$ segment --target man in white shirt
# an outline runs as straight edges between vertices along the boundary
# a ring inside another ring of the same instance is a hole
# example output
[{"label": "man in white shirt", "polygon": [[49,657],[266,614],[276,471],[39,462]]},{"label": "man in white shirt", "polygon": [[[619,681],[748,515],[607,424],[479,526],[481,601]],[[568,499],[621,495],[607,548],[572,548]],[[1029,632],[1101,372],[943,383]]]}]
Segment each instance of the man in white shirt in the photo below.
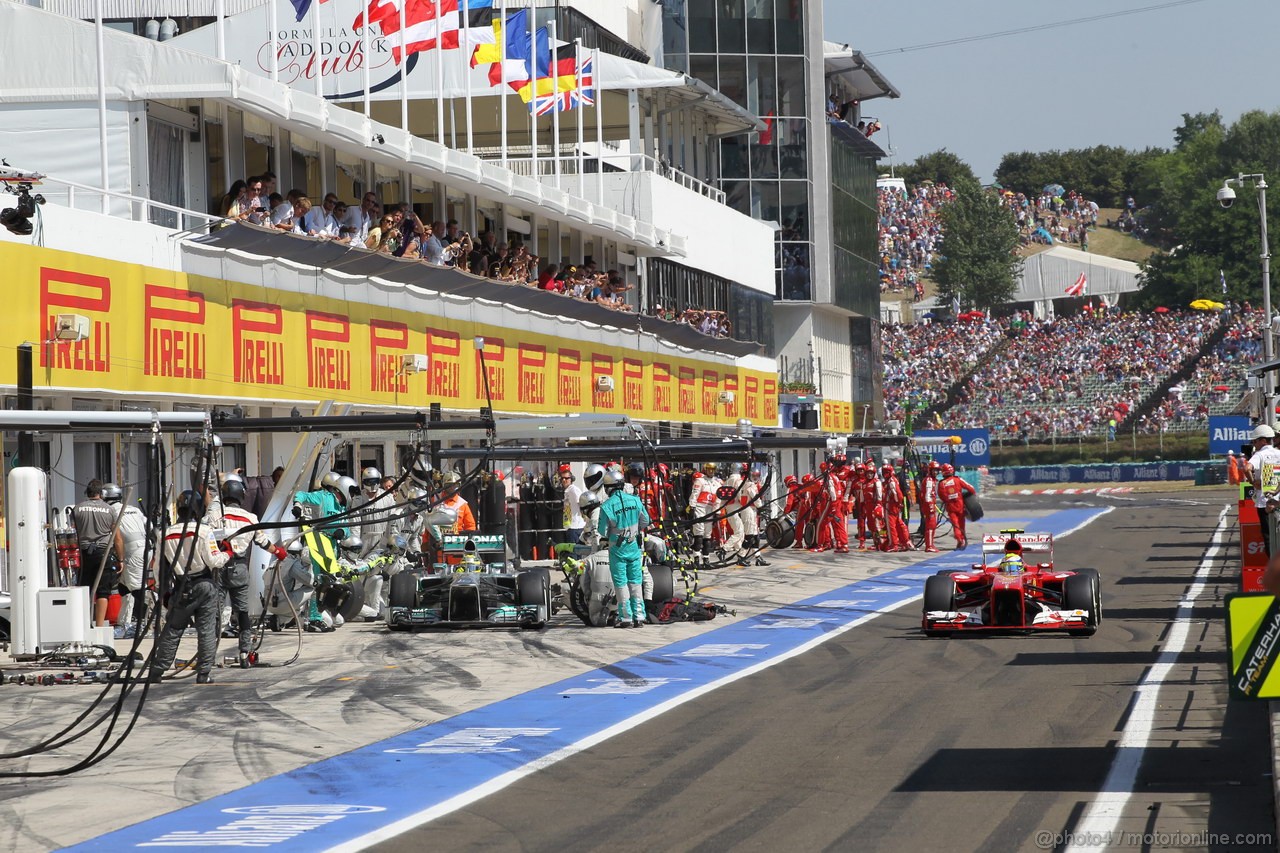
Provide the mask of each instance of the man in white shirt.
[{"label": "man in white shirt", "polygon": [[1254,498],[1260,521],[1264,547],[1268,556],[1272,554],[1270,531],[1272,514],[1280,503],[1280,450],[1272,445],[1276,431],[1267,424],[1260,424],[1251,433],[1254,451],[1246,463],[1246,474],[1254,489]]},{"label": "man in white shirt", "polygon": [[310,235],[333,239],[338,237],[340,232],[340,226],[332,213],[338,201],[337,196],[331,193],[325,196],[323,204],[320,208],[313,207],[305,216],[303,224],[304,232]]},{"label": "man in white shirt", "polygon": [[570,466],[563,463],[559,468],[558,474],[560,483],[563,488],[563,519],[569,542],[575,544],[579,542],[586,524],[586,520],[581,511],[580,500],[586,489],[577,483]]},{"label": "man in white shirt", "polygon": [[421,257],[429,263],[440,265],[444,265],[444,249],[445,223],[441,221],[436,221],[432,223],[430,231],[423,243],[420,251]]},{"label": "man in white shirt", "polygon": [[353,242],[362,245],[367,241],[369,231],[376,214],[378,204],[377,197],[371,192],[365,192],[359,207],[349,207],[341,225]]}]

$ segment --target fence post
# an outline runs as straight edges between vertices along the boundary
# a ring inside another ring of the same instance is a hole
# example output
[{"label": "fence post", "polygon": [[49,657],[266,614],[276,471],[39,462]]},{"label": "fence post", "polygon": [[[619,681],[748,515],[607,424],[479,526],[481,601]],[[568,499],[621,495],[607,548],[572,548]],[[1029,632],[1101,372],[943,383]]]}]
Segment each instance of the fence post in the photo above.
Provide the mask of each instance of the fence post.
[{"label": "fence post", "polygon": [[1133,452],[1136,460],[1137,453],[1136,440],[1136,422],[1132,428],[1132,440]]}]

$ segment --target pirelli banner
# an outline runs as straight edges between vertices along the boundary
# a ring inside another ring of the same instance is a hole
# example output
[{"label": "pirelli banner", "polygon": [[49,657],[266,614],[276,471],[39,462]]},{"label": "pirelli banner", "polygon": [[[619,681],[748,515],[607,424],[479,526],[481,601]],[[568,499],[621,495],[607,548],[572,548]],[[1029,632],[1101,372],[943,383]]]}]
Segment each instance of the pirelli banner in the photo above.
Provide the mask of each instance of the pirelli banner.
[{"label": "pirelli banner", "polygon": [[855,431],[854,424],[854,403],[832,400],[825,400],[821,403],[820,412],[820,431],[843,434],[849,434]]},{"label": "pirelli banner", "polygon": [[1280,668],[1275,667],[1280,653],[1280,601],[1268,593],[1234,593],[1225,596],[1228,641],[1230,657],[1229,687],[1232,698],[1251,699],[1280,699]]},{"label": "pirelli banner", "polygon": [[[554,414],[573,412],[619,413],[642,419],[732,424],[742,417],[769,424],[777,421],[777,374],[740,367],[732,356],[687,351],[650,336],[522,312],[499,305],[359,280],[360,302],[345,299],[356,287],[272,259],[219,261],[220,277],[164,270],[11,243],[0,243],[9,303],[0,317],[6,341],[52,340],[58,314],[80,314],[91,320],[87,340],[43,345],[36,364],[36,386],[189,396],[221,401],[303,402],[328,399],[357,404],[421,408],[438,401],[447,409],[473,410],[485,404],[486,394],[474,338],[484,338],[484,358],[494,410],[501,413]],[[428,371],[405,374],[401,365],[406,354],[427,354]],[[15,384],[14,364],[0,359],[0,382]],[[601,376],[613,377],[613,391],[599,390]],[[721,403],[722,391],[733,391],[733,403]]]}]

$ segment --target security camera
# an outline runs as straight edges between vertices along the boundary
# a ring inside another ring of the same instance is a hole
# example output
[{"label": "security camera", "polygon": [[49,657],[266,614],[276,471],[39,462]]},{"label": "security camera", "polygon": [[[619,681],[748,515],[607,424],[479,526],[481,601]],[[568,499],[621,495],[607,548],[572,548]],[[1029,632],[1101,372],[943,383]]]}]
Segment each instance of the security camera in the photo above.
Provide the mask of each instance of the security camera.
[{"label": "security camera", "polygon": [[1222,208],[1227,209],[1231,208],[1235,200],[1236,195],[1233,189],[1229,185],[1225,184],[1217,191],[1216,196],[1219,203]]}]

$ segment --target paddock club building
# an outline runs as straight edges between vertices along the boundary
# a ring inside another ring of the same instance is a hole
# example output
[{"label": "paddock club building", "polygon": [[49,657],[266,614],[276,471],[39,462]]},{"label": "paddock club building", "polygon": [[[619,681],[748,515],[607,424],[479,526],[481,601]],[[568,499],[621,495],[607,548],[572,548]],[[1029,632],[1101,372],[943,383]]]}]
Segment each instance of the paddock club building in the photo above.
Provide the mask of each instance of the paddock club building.
[{"label": "paddock club building", "polygon": [[[564,186],[381,122],[236,64],[110,29],[102,32],[102,100],[99,104],[96,29],[89,23],[5,0],[0,3],[0,28],[15,48],[0,86],[0,151],[15,168],[48,176],[29,190],[48,199],[31,214],[0,230],[0,268],[5,271],[7,304],[0,321],[7,358],[0,356],[0,393],[15,407],[17,346],[33,344],[36,409],[206,411],[238,407],[247,415],[282,417],[330,399],[359,412],[420,411],[437,402],[447,417],[472,415],[490,399],[499,418],[594,413],[624,415],[693,435],[728,434],[742,417],[761,428],[778,423],[778,385],[772,338],[772,229],[728,207],[707,188],[649,168],[644,158],[624,158],[608,170],[634,165],[621,179],[648,201],[624,209],[587,182]],[[315,199],[332,190],[351,202],[373,188],[387,204],[410,199],[422,219],[456,218],[472,233],[493,228],[502,240],[519,237],[543,257],[592,258],[636,284],[634,312],[619,312],[542,291],[243,224],[222,224],[208,213],[231,175],[252,175],[273,168],[281,188],[300,187]],[[40,434],[33,462],[64,475],[51,478],[52,505],[73,504],[90,478],[137,481],[146,436]],[[643,315],[645,286],[658,273],[730,309],[735,337],[717,338]],[[605,133],[628,134],[627,104],[688,95],[689,78],[660,68],[617,66],[613,89],[602,89]],[[224,465],[262,474],[287,461],[293,436],[224,435]],[[709,133],[743,132],[762,125],[736,105],[695,92],[688,99]],[[346,449],[340,468],[396,467],[398,442],[375,435]],[[41,60],[39,44],[65,44],[65,63]],[[410,122],[436,115],[435,102],[413,101]],[[17,195],[3,194],[0,207],[24,212]],[[5,436],[6,462],[16,463],[16,439]],[[483,373],[476,340],[483,339]]]}]

